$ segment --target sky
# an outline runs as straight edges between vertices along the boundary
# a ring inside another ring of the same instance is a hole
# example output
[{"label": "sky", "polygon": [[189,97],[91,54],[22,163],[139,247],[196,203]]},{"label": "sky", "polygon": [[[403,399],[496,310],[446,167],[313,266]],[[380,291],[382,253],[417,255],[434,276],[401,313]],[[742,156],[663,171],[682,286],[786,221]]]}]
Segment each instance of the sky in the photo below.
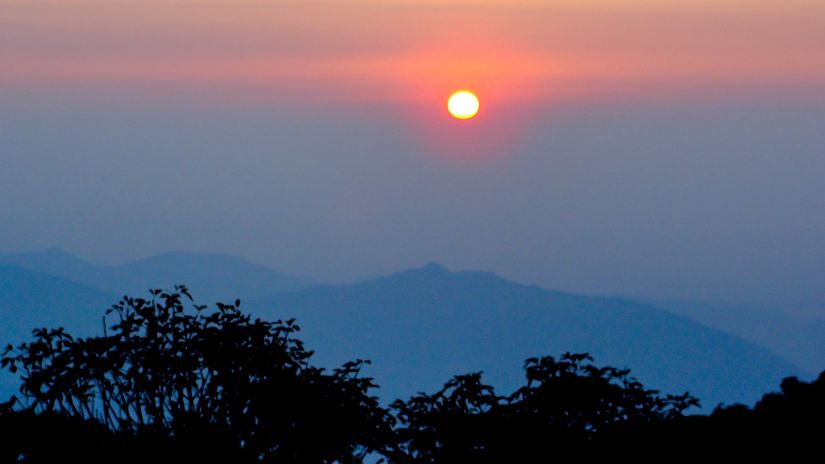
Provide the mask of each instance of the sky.
[{"label": "sky", "polygon": [[[820,1],[690,0],[337,0],[307,2],[268,0],[0,0],[0,252],[32,250],[58,246],[97,262],[116,263],[172,250],[234,253],[277,269],[340,283],[438,260],[450,268],[491,270],[518,281],[577,292],[767,303],[825,315],[825,40],[825,3]],[[467,88],[479,95],[482,111],[471,121],[453,121],[444,108],[450,92]]]}]

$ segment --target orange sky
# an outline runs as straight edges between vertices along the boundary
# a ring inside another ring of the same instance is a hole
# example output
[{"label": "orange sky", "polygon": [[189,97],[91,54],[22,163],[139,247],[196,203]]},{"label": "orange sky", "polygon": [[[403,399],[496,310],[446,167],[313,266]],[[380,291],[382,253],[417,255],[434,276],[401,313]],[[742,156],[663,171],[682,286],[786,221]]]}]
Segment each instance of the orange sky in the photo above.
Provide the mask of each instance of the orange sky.
[{"label": "orange sky", "polygon": [[437,101],[457,87],[472,87],[489,102],[509,103],[632,96],[670,96],[825,87],[825,2],[804,0],[772,2],[737,0],[669,0],[549,0],[545,1],[459,0],[264,1],[260,0],[0,0],[0,87],[61,90],[98,89],[169,94],[198,89],[204,95],[265,101],[380,102],[384,103]]}]

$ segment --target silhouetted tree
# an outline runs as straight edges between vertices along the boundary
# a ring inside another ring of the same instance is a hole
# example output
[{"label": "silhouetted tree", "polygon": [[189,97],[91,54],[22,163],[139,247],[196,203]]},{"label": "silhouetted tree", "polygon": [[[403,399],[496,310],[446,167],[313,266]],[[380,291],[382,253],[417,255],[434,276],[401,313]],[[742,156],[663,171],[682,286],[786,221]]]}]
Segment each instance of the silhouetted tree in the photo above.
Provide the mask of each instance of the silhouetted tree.
[{"label": "silhouetted tree", "polygon": [[723,455],[739,461],[754,459],[764,460],[773,458],[785,462],[821,461],[823,456],[822,440],[825,435],[825,371],[814,382],[804,382],[794,377],[788,377],[781,382],[780,391],[765,394],[752,408],[739,404],[718,407],[709,415],[696,415],[683,417],[646,427],[629,428],[603,438],[615,444],[620,443],[653,454],[660,454],[670,449],[680,449],[683,457],[705,457],[709,455]]},{"label": "silhouetted tree", "polygon": [[366,361],[357,360],[330,371],[310,365],[311,353],[295,335],[299,328],[293,320],[264,322],[239,311],[240,302],[217,304],[214,310],[195,304],[184,286],[170,293],[153,290],[149,299],[125,297],[106,313],[112,322],[100,337],[75,338],[61,329],[36,329],[31,342],[6,347],[0,365],[21,376],[20,396],[0,405],[0,462],[188,462],[359,463],[381,456],[392,464],[410,464],[535,462],[566,458],[634,459],[659,462],[673,458],[721,456],[739,460],[777,456],[786,461],[819,455],[825,415],[825,372],[810,384],[791,377],[783,381],[779,392],[766,394],[753,408],[737,405],[716,408],[711,415],[684,415],[699,402],[689,394],[667,395],[646,388],[623,369],[595,366],[589,354],[565,354],[560,357],[529,358],[524,364],[526,383],[510,395],[500,396],[475,373],[456,376],[436,392],[393,402],[390,415],[369,392],[377,386],[359,373]]},{"label": "silhouetted tree", "polygon": [[420,394],[407,401],[397,401],[392,405],[399,423],[396,446],[391,454],[392,461],[402,463],[505,462],[515,460],[533,460],[537,456],[558,456],[568,453],[588,454],[597,452],[596,437],[624,424],[644,424],[671,420],[682,415],[690,406],[698,406],[698,401],[688,394],[662,396],[656,391],[646,389],[625,370],[594,366],[589,355],[568,353],[557,359],[550,357],[528,359],[525,364],[527,383],[510,396],[502,397],[496,395],[493,388],[482,383],[480,373],[455,377],[433,395]]},{"label": "silhouetted tree", "polygon": [[[97,421],[118,437],[132,437],[150,449],[167,450],[192,442],[194,452],[212,449],[216,455],[232,454],[236,461],[244,459],[268,462],[322,463],[327,462],[356,463],[389,440],[392,420],[369,391],[375,387],[371,379],[358,375],[365,361],[357,360],[329,372],[308,363],[312,354],[294,335],[300,328],[291,320],[271,323],[252,318],[239,310],[240,300],[232,304],[218,303],[215,311],[193,303],[185,286],[168,293],[153,289],[151,299],[125,297],[106,313],[115,322],[99,337],[75,338],[61,329],[36,329],[33,342],[7,347],[1,365],[22,375],[20,406],[25,413],[81,421]],[[32,449],[21,449],[19,453],[31,453]]]}]

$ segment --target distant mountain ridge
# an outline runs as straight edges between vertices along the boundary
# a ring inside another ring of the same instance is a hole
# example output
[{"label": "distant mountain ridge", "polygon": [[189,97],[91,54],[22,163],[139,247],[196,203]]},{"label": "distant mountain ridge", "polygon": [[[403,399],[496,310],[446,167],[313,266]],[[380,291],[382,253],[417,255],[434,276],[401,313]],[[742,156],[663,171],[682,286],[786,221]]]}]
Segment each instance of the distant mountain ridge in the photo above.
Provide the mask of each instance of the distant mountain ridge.
[{"label": "distant mountain ridge", "polygon": [[[0,349],[7,345],[30,341],[32,329],[44,327],[53,328],[62,326],[75,335],[98,335],[102,330],[104,311],[119,299],[114,295],[73,282],[63,278],[14,266],[0,265]],[[0,402],[5,401],[9,395],[16,393],[16,382],[14,377],[3,369],[0,373]]]},{"label": "distant mountain ridge", "polygon": [[64,278],[97,289],[119,295],[126,293],[142,294],[151,288],[171,288],[177,284],[185,284],[204,301],[232,300],[242,295],[259,295],[300,289],[315,284],[310,280],[279,272],[232,255],[171,252],[116,266],[97,265],[86,262],[60,249],[50,249],[40,252],[0,254],[0,264],[12,265]]},{"label": "distant mountain ridge", "polygon": [[[122,295],[147,296],[150,288],[170,289],[177,284],[186,284],[201,302],[233,301],[240,296],[260,294],[298,289],[311,285],[311,281],[277,272],[230,255],[202,254],[178,252],[168,253],[118,266],[106,266],[89,263],[59,249],[51,249],[40,252],[0,254],[0,346],[29,341],[32,329],[40,327],[64,327],[74,335],[96,335],[101,333],[104,311],[118,301]],[[6,372],[0,372],[0,402],[15,391],[15,378]]]},{"label": "distant mountain ridge", "polygon": [[304,331],[302,338],[312,347],[323,365],[336,364],[355,357],[371,359],[374,365],[366,371],[383,387],[382,398],[404,397],[421,390],[432,391],[455,374],[481,370],[492,384],[506,391],[522,381],[522,362],[530,356],[559,355],[567,351],[592,353],[599,363],[631,368],[636,376],[648,385],[669,392],[692,391],[709,409],[721,402],[751,402],[774,388],[784,376],[804,374],[800,369],[766,349],[736,337],[648,305],[624,299],[582,296],[513,283],[488,272],[452,272],[433,262],[423,267],[356,284],[318,287],[246,300],[243,307],[264,318],[297,318]]},{"label": "distant mountain ridge", "polygon": [[729,304],[714,302],[682,300],[664,300],[652,302],[657,306],[675,314],[682,315],[705,325],[734,334],[768,348],[810,372],[819,372],[825,369],[825,319],[805,318],[775,308],[741,304]]},{"label": "distant mountain ridge", "polygon": [[148,288],[169,288],[175,283],[187,283],[200,304],[242,298],[242,309],[266,319],[296,318],[304,330],[299,336],[317,353],[315,363],[328,368],[359,357],[374,361],[365,373],[376,378],[382,399],[390,400],[420,391],[432,391],[455,374],[484,370],[489,381],[504,391],[521,382],[523,360],[531,356],[558,355],[566,351],[593,353],[598,363],[630,368],[645,384],[669,392],[692,391],[710,408],[718,402],[751,402],[774,387],[787,375],[805,375],[799,368],[761,347],[649,305],[625,299],[583,296],[518,284],[486,272],[453,272],[435,263],[364,282],[338,286],[312,286],[290,290],[276,273],[231,256],[172,253],[122,266],[96,266],[57,250],[46,252],[0,256],[0,263],[12,261],[17,265],[0,265],[0,335],[3,343],[29,340],[31,328],[65,326],[77,334],[101,333],[103,311],[125,294],[146,296]]}]

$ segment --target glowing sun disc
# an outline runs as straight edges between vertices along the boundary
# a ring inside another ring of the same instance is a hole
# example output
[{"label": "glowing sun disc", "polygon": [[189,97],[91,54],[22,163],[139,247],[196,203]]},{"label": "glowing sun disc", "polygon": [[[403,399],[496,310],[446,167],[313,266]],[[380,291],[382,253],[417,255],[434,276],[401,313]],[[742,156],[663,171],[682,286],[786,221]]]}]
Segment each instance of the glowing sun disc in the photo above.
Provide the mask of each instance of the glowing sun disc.
[{"label": "glowing sun disc", "polygon": [[454,92],[449,98],[447,104],[447,109],[452,116],[458,119],[464,120],[473,118],[478,113],[480,105],[477,97],[472,92],[465,90]]}]

